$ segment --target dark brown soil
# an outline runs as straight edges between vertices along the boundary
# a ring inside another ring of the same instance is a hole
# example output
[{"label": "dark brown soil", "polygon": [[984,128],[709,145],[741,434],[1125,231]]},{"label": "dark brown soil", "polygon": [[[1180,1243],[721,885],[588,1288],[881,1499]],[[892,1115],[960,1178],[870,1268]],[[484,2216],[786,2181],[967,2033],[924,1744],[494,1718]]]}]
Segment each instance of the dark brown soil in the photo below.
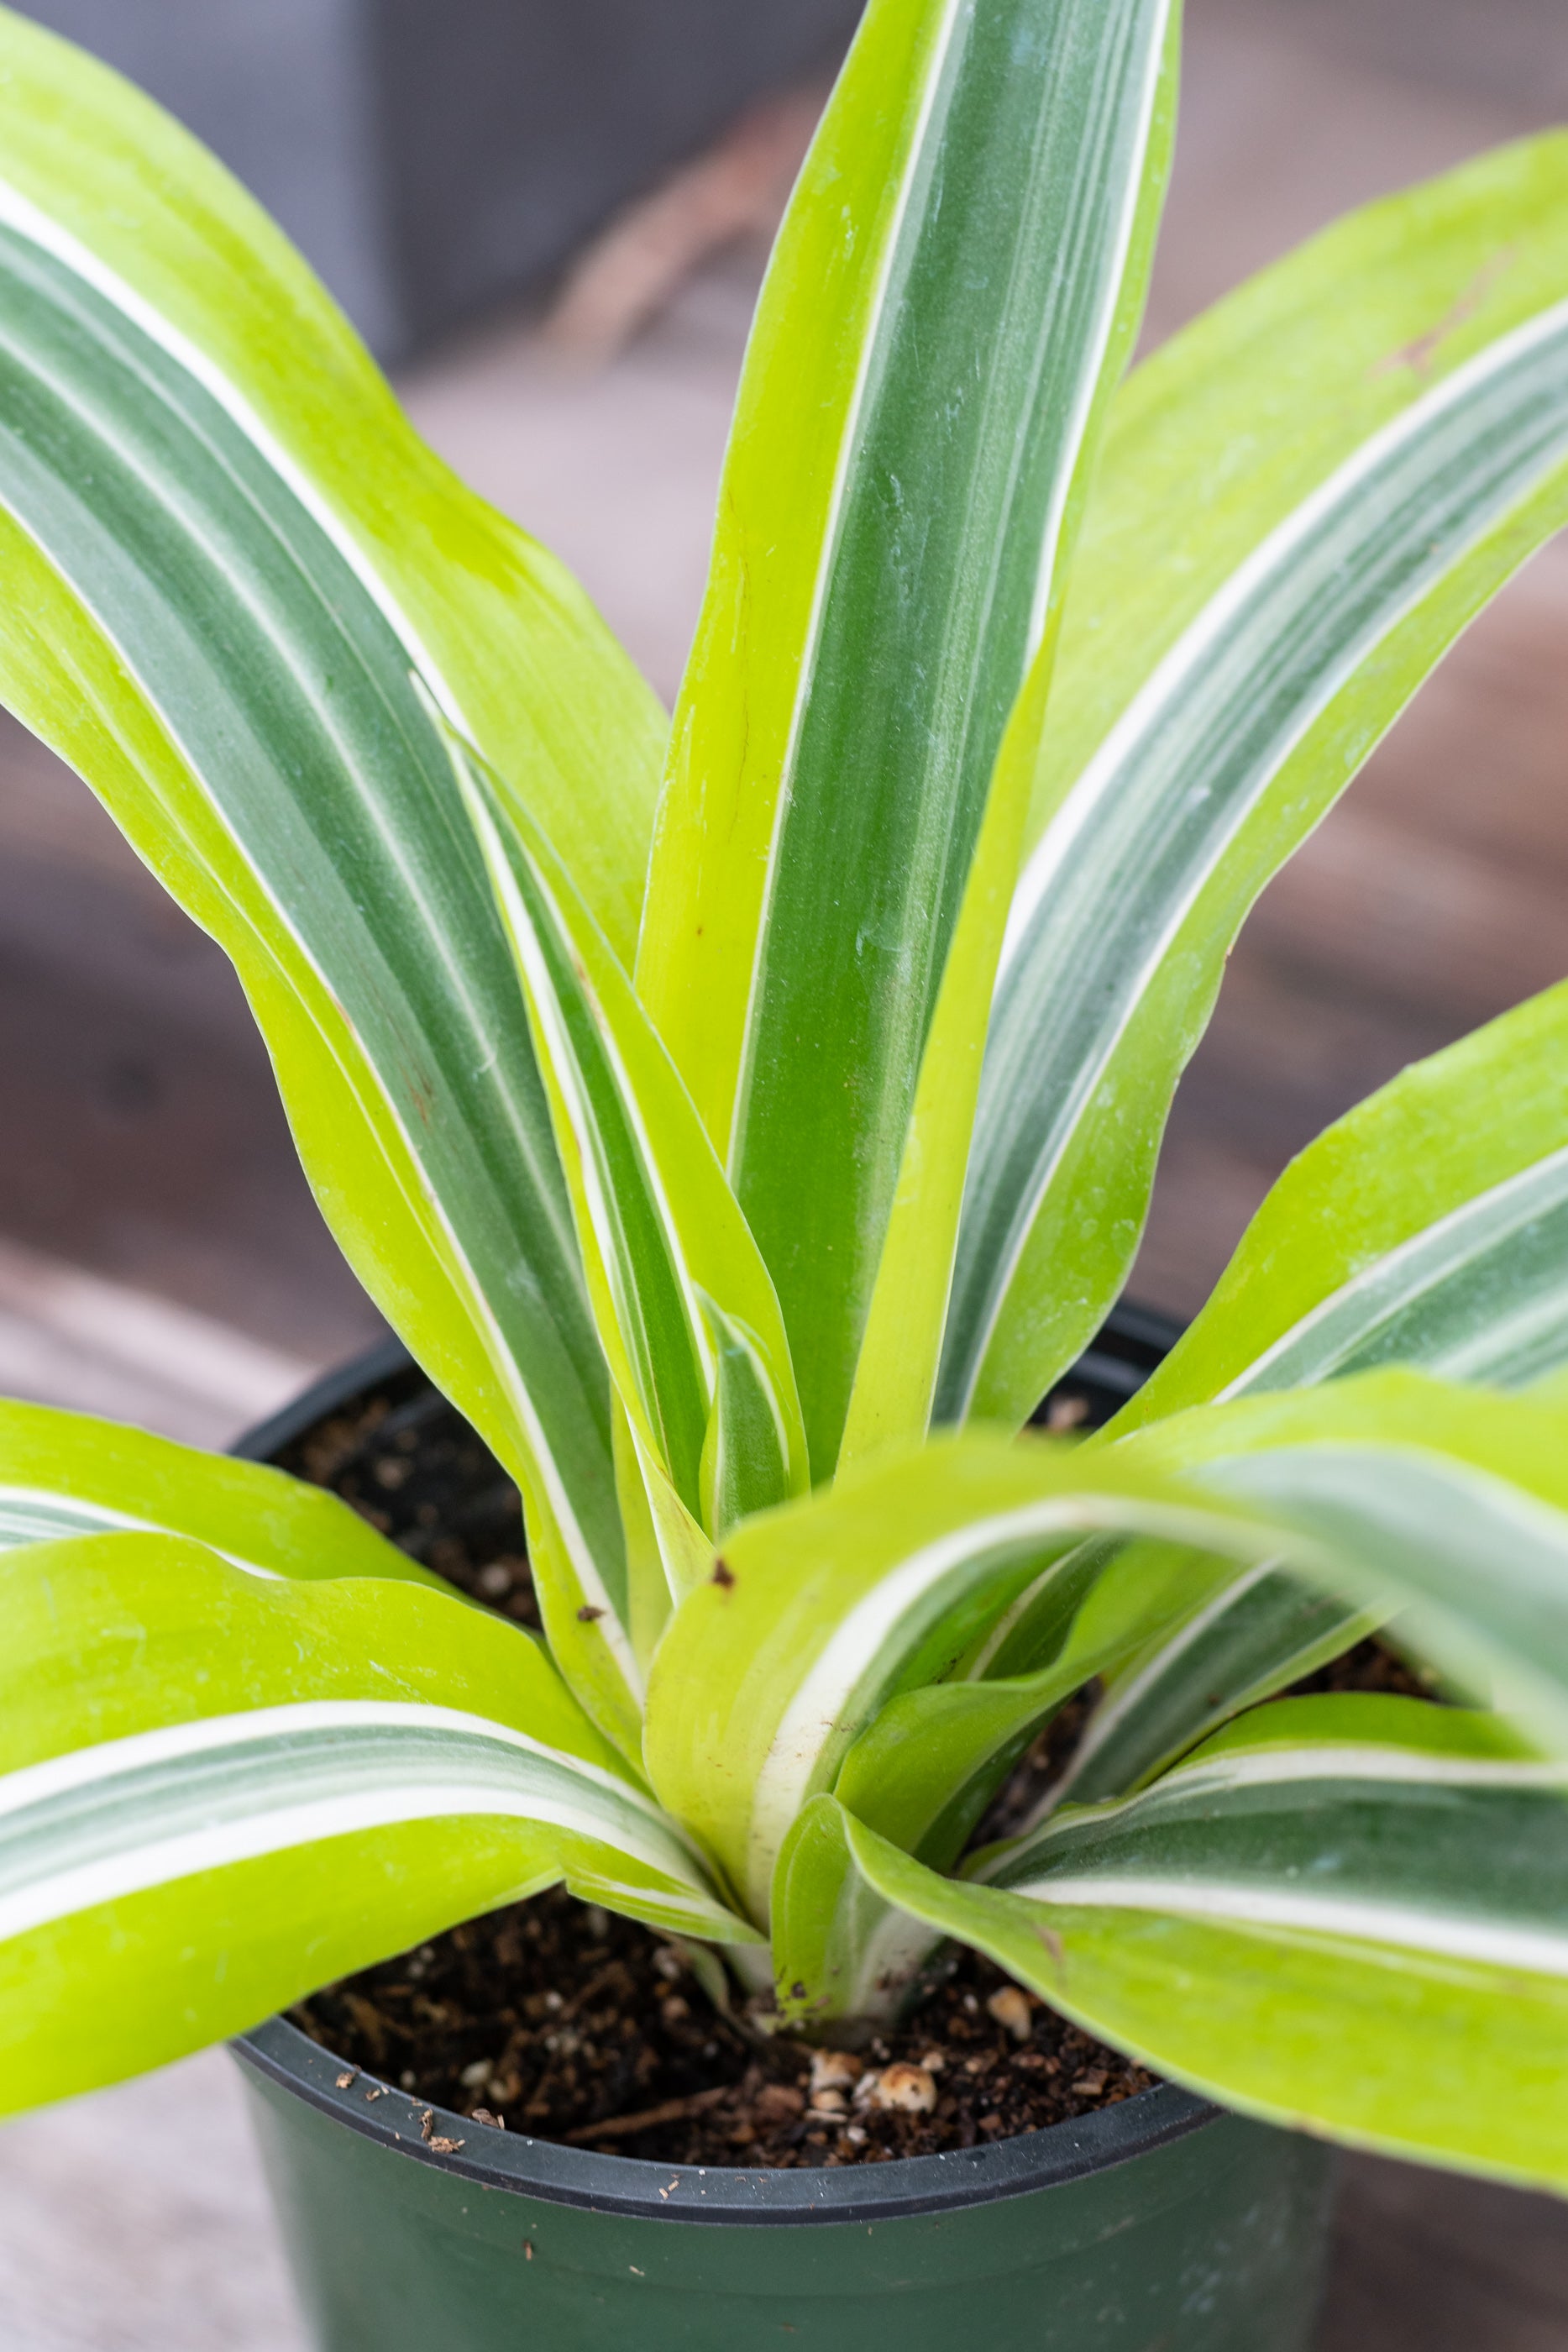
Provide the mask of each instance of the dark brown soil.
[{"label": "dark brown soil", "polygon": [[1327,1665],[1299,1680],[1285,1696],[1296,1696],[1311,1695],[1361,1692],[1433,1698],[1438,1696],[1439,1678],[1435,1670],[1413,1666],[1375,1636],[1363,1641]]},{"label": "dark brown soil", "polygon": [[[716,2010],[679,1952],[643,1927],[556,1891],[458,1927],[407,1954],[321,1990],[292,2013],[306,2032],[357,2069],[482,2123],[662,2162],[785,2167],[873,2162],[967,2147],[1045,2127],[1130,2097],[1153,2078],[1071,2025],[977,1955],[963,1951],[898,2028],[855,2058],[822,2055]],[[338,1492],[402,1549],[501,1614],[537,1627],[517,1490],[461,1417],[412,1370],[318,1426],[279,1457],[284,1467]],[[977,1843],[1004,1836],[1019,1827],[1064,1765],[1096,1695],[1091,1685],[1035,1741],[982,1822]],[[1427,1685],[1380,1643],[1365,1642],[1297,1689],[1384,1689],[1430,1696]]]},{"label": "dark brown soil", "polygon": [[[817,2057],[847,2079],[812,2093],[812,2053],[792,2042],[762,2038],[716,2011],[676,1951],[634,1924],[554,1892],[467,1925],[316,1995],[293,2014],[316,2041],[372,2075],[483,2122],[612,2152],[683,2164],[790,2167],[865,2162],[962,2147],[1040,2128],[1119,2101],[1149,2085],[1152,2077],[1078,2031],[973,1954],[899,2028],[858,2058]],[[933,2104],[910,2108],[856,2102],[852,2069],[871,2089]]]},{"label": "dark brown soil", "polygon": [[538,1629],[539,1617],[527,1558],[520,1500],[517,1487],[460,1414],[415,1370],[394,1376],[383,1388],[324,1421],[277,1456],[280,1465],[301,1478],[333,1489],[403,1551],[504,1616]]},{"label": "dark brown soil", "polygon": [[1065,1770],[1103,1690],[1098,1677],[1070,1699],[1038,1734],[992,1801],[976,1832],[971,1844],[978,1848],[1021,1833],[1030,1824],[1040,1802]]}]

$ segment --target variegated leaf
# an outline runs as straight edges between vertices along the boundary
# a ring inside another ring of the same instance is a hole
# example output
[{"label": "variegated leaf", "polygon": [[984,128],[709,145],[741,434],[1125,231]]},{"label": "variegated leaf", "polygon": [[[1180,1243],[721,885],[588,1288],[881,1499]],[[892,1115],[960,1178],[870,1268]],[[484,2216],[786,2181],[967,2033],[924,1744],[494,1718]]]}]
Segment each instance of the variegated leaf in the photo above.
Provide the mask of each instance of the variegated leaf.
[{"label": "variegated leaf", "polygon": [[[792,1343],[816,1477],[833,1470],[906,1145],[922,1062],[1009,713],[1048,630],[1074,483],[1103,382],[1118,369],[1135,321],[1169,130],[1160,100],[1170,0],[873,0],[797,191],[763,294],[724,479],[712,584],[675,722],[672,774],[656,835],[637,975],[716,1142],[777,1284]],[[880,1347],[884,1375],[902,1389],[894,1423],[923,1425],[958,1191],[927,1158],[963,1152],[1001,909],[978,897],[939,1090],[951,1095],[905,1178],[905,1215],[934,1223],[883,1299],[894,1326]],[[874,1399],[862,1400],[863,1421],[886,1435]]]},{"label": "variegated leaf", "polygon": [[1201,1401],[1299,1386],[1390,1361],[1414,1362],[1453,1378],[1521,1386],[1568,1359],[1568,986],[1558,986],[1411,1068],[1333,1126],[1293,1161],[1267,1197],[1197,1322],[1113,1423],[1113,1436]]},{"label": "variegated leaf", "polygon": [[1434,1665],[1458,1689],[1488,1698],[1558,1751],[1568,1753],[1568,1413],[1557,1397],[1511,1397],[1454,1385],[1412,1371],[1362,1373],[1324,1386],[1200,1409],[1155,1423],[1104,1452],[1135,1462],[1145,1474],[1181,1475],[1214,1502],[1235,1501],[1279,1530],[1278,1558],[1325,1590],[1383,1613],[1400,1610],[1400,1643]]},{"label": "variegated leaf", "polygon": [[1292,1701],[1258,1710],[1137,1798],[1064,1813],[1031,1839],[991,1857],[986,1885],[941,1878],[841,1812],[835,1828],[853,1871],[875,1894],[928,1928],[975,1944],[1075,2020],[1160,2071],[1244,2111],[1384,2150],[1559,2188],[1568,2187],[1559,2109],[1568,2051],[1568,1908],[1562,1863],[1568,1834],[1568,1771],[1533,1759],[1496,1719],[1403,1699],[1342,1697]]},{"label": "variegated leaf", "polygon": [[[651,1681],[645,1757],[661,1798],[698,1832],[760,1919],[793,1827],[813,1797],[832,1790],[852,1746],[903,1694],[955,1679],[1020,1601],[1083,1534],[1147,1535],[1194,1551],[1193,1579],[1213,1589],[1201,1556],[1219,1554],[1244,1565],[1278,1560],[1354,1607],[1400,1608],[1409,1640],[1466,1688],[1487,1688],[1552,1743],[1568,1743],[1568,1424],[1560,1407],[1479,1394],[1412,1374],[1386,1373],[1185,1415],[1110,1448],[972,1438],[892,1457],[817,1497],[741,1528],[727,1546],[722,1574],[686,1598],[664,1633]],[[1155,1553],[1145,1603],[1116,1604],[1124,1655],[1178,1615],[1182,1599]],[[950,1797],[959,1799],[976,1767],[971,1741],[955,1740]],[[936,1815],[936,1798],[923,1787],[920,1834]]]},{"label": "variegated leaf", "polygon": [[[1135,1249],[1171,1090],[1210,1013],[1229,944],[1258,890],[1322,815],[1452,636],[1523,555],[1568,515],[1568,143],[1557,140],[1376,209],[1281,265],[1166,348],[1128,386],[1084,554],[1082,608],[1103,673],[1063,668],[1045,739],[1083,740],[1087,705],[1113,719],[1077,774],[1042,781],[1043,824],[1009,918],[981,1088],[937,1402],[938,1418],[1020,1421],[1103,1318]],[[1424,301],[1445,268],[1475,278],[1478,245],[1484,261],[1472,302],[1460,283],[1454,328],[1406,365],[1396,331],[1416,282]],[[1393,356],[1364,382],[1368,338],[1387,339]],[[1412,236],[1421,227],[1422,268],[1411,275]]]},{"label": "variegated leaf", "polygon": [[0,1744],[0,2103],[8,2110],[128,2073],[248,2025],[325,1979],[563,1877],[584,1896],[681,1933],[742,1942],[756,1932],[727,1906],[690,1842],[658,1809],[592,1727],[536,1641],[453,1597],[382,1579],[263,1580],[182,1538],[123,1534],[16,1548],[0,1558],[0,1605],[5,1623]]},{"label": "variegated leaf", "polygon": [[[758,1917],[767,1916],[774,1866],[793,1822],[814,1793],[832,1788],[847,1758],[890,1703],[992,1661],[1025,1615],[1045,1651],[1057,1574],[1071,1578],[1057,1643],[1085,1586],[1073,1572],[1081,1537],[1101,1531],[1154,1534],[1253,1560],[1275,1541],[1269,1520],[1141,1464],[1136,1444],[1087,1454],[1052,1443],[972,1438],[889,1454],[812,1498],[737,1528],[712,1579],[686,1597],[664,1634],[650,1681],[644,1754],[656,1790],[715,1853]],[[1136,1603],[1117,1620],[1116,1647],[1123,1654],[1169,1617],[1174,1604],[1166,1580],[1156,1578],[1144,1615]],[[980,1767],[967,1724],[956,1742],[952,1797]]]},{"label": "variegated leaf", "polygon": [[1113,1671],[1191,1611],[1195,1588],[1236,1580],[1236,1565],[1148,1539],[1090,1538],[1057,1555],[992,1623],[946,1679],[903,1692],[884,1705],[852,1745],[831,1785],[837,1807],[809,1799],[782,1843],[773,1879],[771,1929],[779,1985],[805,1984],[814,2007],[826,1987],[834,2013],[886,2012],[930,1950],[932,1936],[883,1903],[849,1865],[840,1832],[837,1806],[936,1870],[953,1866],[1030,1738],[1092,1677]]},{"label": "variegated leaf", "polygon": [[1267,1559],[1237,1574],[1221,1562],[1218,1589],[1118,1673],[1092,1717],[1053,1797],[1053,1804],[1091,1802],[1134,1790],[1231,1717],[1280,1692],[1341,1654],[1381,1622],[1381,1613],[1313,1588]]},{"label": "variegated leaf", "polygon": [[116,1532],[162,1533],[202,1541],[237,1567],[268,1578],[381,1577],[424,1583],[444,1591],[451,1589],[375,1531],[360,1514],[323,1489],[269,1467],[204,1452],[122,1424],[14,1400],[0,1400],[0,1550],[74,1536]]}]

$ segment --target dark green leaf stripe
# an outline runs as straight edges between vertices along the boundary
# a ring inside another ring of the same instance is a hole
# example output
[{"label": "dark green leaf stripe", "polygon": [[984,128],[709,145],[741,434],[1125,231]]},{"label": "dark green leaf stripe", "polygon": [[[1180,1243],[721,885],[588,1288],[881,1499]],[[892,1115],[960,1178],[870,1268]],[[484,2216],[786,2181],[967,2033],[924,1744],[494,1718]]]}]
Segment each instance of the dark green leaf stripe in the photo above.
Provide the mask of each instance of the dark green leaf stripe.
[{"label": "dark green leaf stripe", "polygon": [[[599,1334],[640,1461],[673,1594],[709,1571],[706,1521],[711,1449],[724,1440],[724,1479],[754,1507],[780,1501],[805,1479],[805,1444],[777,1295],[688,1094],[623,970],[546,839],[522,813],[510,812],[472,750],[454,740],[455,769],[476,827],[526,996]],[[734,1313],[740,1361],[721,1380],[711,1316]],[[758,1379],[763,1419],[732,1411]],[[743,1420],[761,1449],[744,1444]]]},{"label": "dark green leaf stripe", "polygon": [[[233,950],[253,989],[277,955],[293,955],[328,993],[375,1087],[423,1191],[413,1212],[431,1229],[461,1312],[493,1369],[494,1392],[461,1399],[522,1475],[536,1466],[580,1573],[617,1601],[622,1554],[610,1465],[607,1381],[582,1290],[571,1223],[509,953],[440,739],[412,687],[412,653],[350,563],[250,436],[172,351],[52,254],[7,227],[0,231],[0,499],[79,601],[201,784],[204,811],[267,895],[268,937],[254,937],[227,872],[208,870],[186,895]],[[144,774],[152,801],[115,810],[165,874],[186,877],[192,821]],[[408,1318],[407,1269],[380,1263],[363,1237],[355,1255],[396,1321]],[[283,1056],[279,1071],[291,1110],[320,1124],[320,1104],[302,1105]],[[115,800],[113,767],[94,778],[82,741],[62,745]],[[0,660],[21,663],[20,617],[0,637]],[[413,1318],[415,1342],[431,1349],[431,1328]]]},{"label": "dark green leaf stripe", "polygon": [[779,1404],[763,1354],[755,1336],[704,1293],[700,1301],[716,1357],[715,1395],[702,1460],[702,1520],[717,1541],[752,1511],[771,1507],[787,1498],[791,1491],[790,1447]]},{"label": "dark green leaf stripe", "polygon": [[510,928],[538,1034],[541,1059],[555,1085],[581,1182],[588,1221],[612,1297],[614,1324],[629,1358],[637,1399],[678,1496],[695,1517],[700,1514],[700,1463],[709,1419],[711,1390],[700,1309],[687,1276],[652,1147],[638,1117],[634,1091],[593,1003],[574,946],[544,881],[520,841],[497,833],[496,843],[506,866]]},{"label": "dark green leaf stripe", "polygon": [[[960,1419],[970,1408],[1002,1416],[1040,1391],[1060,1366],[1028,1337],[1037,1325],[1070,1353],[1077,1337],[1040,1311],[1022,1267],[1027,1251],[1054,1262],[1061,1180],[1112,1062],[1203,889],[1309,729],[1378,645],[1568,457],[1568,306],[1559,306],[1498,341],[1379,433],[1260,547],[1167,656],[1062,803],[1025,870],[1010,921],[988,1047],[938,1400],[939,1418]],[[1019,1324],[1019,1357],[990,1379],[985,1368],[1009,1312]]]},{"label": "dark green leaf stripe", "polygon": [[555,839],[624,962],[634,954],[652,819],[668,726],[655,698],[563,565],[465,487],[414,434],[370,355],[283,233],[208,151],[143,93],[89,55],[8,8],[0,10],[0,215],[64,257],[165,343],[172,334],[195,373],[268,448],[375,593],[413,633],[451,689],[449,708]]},{"label": "dark green leaf stripe", "polygon": [[1363,1596],[1376,1590],[1408,1598],[1415,1644],[1468,1688],[1489,1695],[1559,1742],[1568,1737],[1568,1513],[1482,1472],[1420,1447],[1319,1441],[1203,1465],[1204,1488],[1260,1506],[1307,1543],[1321,1543],[1325,1558],[1346,1562]]},{"label": "dark green leaf stripe", "polygon": [[1373,2147],[1560,2187],[1565,2179],[1560,2101],[1568,2024],[1568,1909],[1561,1864],[1568,1812],[1564,1768],[1534,1760],[1500,1718],[1406,1699],[1343,1696],[1286,1701],[1256,1711],[1152,1789],[1125,1803],[1081,1810],[989,1860],[990,1884],[942,1879],[846,1814],[817,1830],[820,1849],[836,1837],[869,1888],[928,1927],[974,1943],[1079,2022],[1167,2074],[1252,2114]]},{"label": "dark green leaf stripe", "polygon": [[[1154,0],[1043,5],[1036,0],[955,7],[942,82],[933,98],[920,173],[891,268],[817,632],[779,831],[731,1160],[737,1191],[776,1280],[791,1339],[817,1476],[832,1468],[924,1046],[1002,730],[1042,628],[1040,562],[1060,527],[1063,447],[1078,427],[1083,329],[1072,308],[1113,300],[1121,251],[1125,142],[1140,142],[1152,97]],[[1128,82],[1143,93],[1142,120],[1128,121]]]}]

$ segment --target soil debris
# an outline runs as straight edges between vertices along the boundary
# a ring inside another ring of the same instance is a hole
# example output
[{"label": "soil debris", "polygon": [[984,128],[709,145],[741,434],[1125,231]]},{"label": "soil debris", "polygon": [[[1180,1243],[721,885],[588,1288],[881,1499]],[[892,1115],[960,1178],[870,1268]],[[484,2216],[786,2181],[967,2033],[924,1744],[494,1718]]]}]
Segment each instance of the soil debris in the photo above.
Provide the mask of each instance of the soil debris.
[{"label": "soil debris", "polygon": [[555,1891],[468,1924],[310,1999],[292,2014],[312,2037],[343,2059],[362,2063],[367,2012],[373,2012],[387,2072],[413,2074],[420,2100],[475,2120],[579,2146],[682,2165],[839,2166],[977,2145],[990,2137],[1035,2129],[1121,2101],[1148,2085],[1150,2076],[1071,2026],[1043,2003],[1028,2003],[1030,2035],[1024,2042],[990,2008],[1008,1980],[988,1962],[966,1953],[899,2028],[859,2053],[812,2049],[789,2039],[758,2037],[743,2021],[716,2011],[679,1951],[643,1928]]}]

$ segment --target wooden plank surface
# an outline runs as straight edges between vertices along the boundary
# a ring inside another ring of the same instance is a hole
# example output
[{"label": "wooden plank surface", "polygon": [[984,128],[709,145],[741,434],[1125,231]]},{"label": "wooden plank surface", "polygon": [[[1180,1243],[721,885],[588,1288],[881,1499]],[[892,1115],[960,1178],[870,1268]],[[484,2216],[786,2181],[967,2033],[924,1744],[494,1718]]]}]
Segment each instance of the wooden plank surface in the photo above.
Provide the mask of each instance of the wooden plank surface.
[{"label": "wooden plank surface", "polygon": [[[210,1441],[277,1366],[343,1356],[379,1328],[309,1202],[240,992],[217,951],[172,911],[81,788],[15,729],[0,725],[0,1075],[8,1113],[0,1168],[0,1384],[47,1394],[112,1378],[119,1409]],[[1323,1123],[1399,1067],[1568,970],[1568,556],[1549,549],[1470,633],[1294,865],[1268,892],[1233,959],[1218,1014],[1177,1102],[1137,1281],[1142,1295],[1185,1313],[1197,1307],[1269,1181]],[[1178,170],[1150,317],[1154,337],[1337,210],[1542,121],[1568,91],[1560,0],[1194,0]],[[758,262],[744,247],[702,271],[611,369],[574,373],[525,321],[503,322],[424,370],[404,388],[416,417],[460,467],[569,558],[663,689],[673,688],[701,584],[714,484]],[[0,2132],[0,2344],[14,2352],[291,2352],[302,2344],[225,2061],[213,2057]],[[1561,2352],[1568,2344],[1568,2229],[1558,2203],[1364,2158],[1350,2158],[1321,2352]],[[216,1323],[235,1329],[231,1397],[200,1419],[168,1363]],[[141,1339],[141,1359],[73,1362],[86,1297]],[[176,1318],[160,1331],[143,1313],[149,1300]]]},{"label": "wooden plank surface", "polygon": [[1568,2340],[1568,2211],[1559,2200],[1357,2157],[1345,2160],[1332,2270],[1317,2352],[1562,2352]]}]

